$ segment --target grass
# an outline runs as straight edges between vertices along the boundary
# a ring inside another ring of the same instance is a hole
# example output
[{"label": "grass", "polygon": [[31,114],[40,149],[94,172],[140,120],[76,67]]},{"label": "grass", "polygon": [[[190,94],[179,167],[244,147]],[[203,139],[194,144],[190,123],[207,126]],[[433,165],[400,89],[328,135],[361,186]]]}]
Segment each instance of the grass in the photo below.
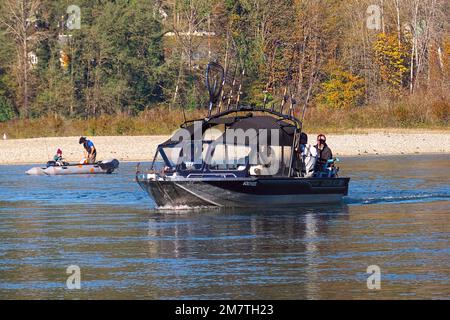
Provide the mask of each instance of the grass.
[{"label": "grass", "polygon": [[[105,115],[89,119],[66,119],[59,116],[51,115],[34,119],[18,119],[0,123],[0,134],[6,133],[11,138],[26,138],[43,137],[66,136],[115,136],[138,135],[162,135],[171,133],[184,121],[182,110],[176,110],[170,111],[160,108],[156,108],[141,113],[137,116],[131,117],[124,114],[118,115]],[[204,113],[198,109],[193,111],[186,111],[186,115],[187,119],[196,118],[201,118]]]},{"label": "grass", "polygon": [[[396,102],[386,101],[378,104],[344,110],[335,110],[316,107],[311,107],[308,111],[305,120],[305,131],[310,132],[337,133],[359,133],[366,132],[376,129],[410,129],[449,130],[450,110],[450,104],[448,100],[422,97],[420,100],[412,96]],[[26,138],[60,136],[79,136],[83,135],[92,136],[138,135],[164,135],[172,133],[184,120],[181,108],[170,111],[164,108],[153,108],[134,117],[130,117],[126,115],[106,115],[90,119],[66,119],[59,116],[51,115],[35,119],[18,119],[0,123],[0,134],[6,133],[9,138]],[[203,118],[206,113],[206,109],[186,111],[187,119]]]},{"label": "grass", "polygon": [[450,103],[448,100],[434,99],[426,99],[426,97],[419,99],[416,97],[412,96],[396,102],[384,101],[378,104],[344,110],[335,110],[316,108],[309,109],[305,121],[305,129],[309,131],[323,131],[337,133],[365,129],[384,129],[388,128],[407,129],[448,130],[450,122]]}]

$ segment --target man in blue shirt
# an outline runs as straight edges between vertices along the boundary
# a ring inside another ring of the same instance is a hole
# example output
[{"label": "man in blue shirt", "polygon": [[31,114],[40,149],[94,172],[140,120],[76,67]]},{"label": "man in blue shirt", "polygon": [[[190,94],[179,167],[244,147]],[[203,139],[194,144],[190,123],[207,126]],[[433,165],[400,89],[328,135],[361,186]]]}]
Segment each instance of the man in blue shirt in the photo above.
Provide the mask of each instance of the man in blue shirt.
[{"label": "man in blue shirt", "polygon": [[86,139],[86,137],[81,137],[79,140],[79,144],[83,144],[83,146],[85,150],[85,157],[87,161],[87,163],[92,164],[96,162],[96,158],[97,152],[95,147],[92,141]]}]

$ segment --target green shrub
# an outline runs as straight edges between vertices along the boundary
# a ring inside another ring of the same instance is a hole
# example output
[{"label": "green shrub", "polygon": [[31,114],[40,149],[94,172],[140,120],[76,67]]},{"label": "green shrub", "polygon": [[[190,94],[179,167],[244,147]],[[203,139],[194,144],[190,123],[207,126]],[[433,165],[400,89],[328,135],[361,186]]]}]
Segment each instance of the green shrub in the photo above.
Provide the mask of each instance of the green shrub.
[{"label": "green shrub", "polygon": [[14,109],[11,103],[7,98],[0,96],[0,122],[4,122],[12,119],[16,116],[15,115]]}]

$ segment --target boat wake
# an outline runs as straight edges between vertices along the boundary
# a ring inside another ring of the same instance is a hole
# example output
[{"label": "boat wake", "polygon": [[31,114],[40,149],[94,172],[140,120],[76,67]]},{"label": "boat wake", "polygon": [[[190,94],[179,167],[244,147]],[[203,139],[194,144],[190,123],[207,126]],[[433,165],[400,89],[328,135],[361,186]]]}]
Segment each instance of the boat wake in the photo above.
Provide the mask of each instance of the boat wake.
[{"label": "boat wake", "polygon": [[220,207],[210,206],[191,206],[185,205],[175,206],[165,205],[167,206],[156,207],[155,210],[163,212],[168,211],[172,212],[177,211],[201,211],[206,210],[217,209]]},{"label": "boat wake", "polygon": [[344,200],[346,204],[363,204],[361,205],[370,204],[395,203],[412,203],[423,202],[446,201],[450,201],[450,194],[440,193],[431,193],[429,194],[417,194],[397,196],[387,196],[377,197],[357,198],[349,197]]}]

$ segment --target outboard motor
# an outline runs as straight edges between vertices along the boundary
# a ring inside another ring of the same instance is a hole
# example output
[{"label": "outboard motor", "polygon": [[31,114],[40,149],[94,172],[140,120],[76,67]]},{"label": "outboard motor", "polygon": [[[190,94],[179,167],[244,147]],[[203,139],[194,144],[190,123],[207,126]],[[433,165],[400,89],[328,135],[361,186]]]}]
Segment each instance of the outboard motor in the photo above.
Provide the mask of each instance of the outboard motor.
[{"label": "outboard motor", "polygon": [[116,159],[109,159],[111,160],[107,160],[99,162],[98,164],[100,168],[107,171],[107,173],[111,173],[119,167],[119,161]]}]

